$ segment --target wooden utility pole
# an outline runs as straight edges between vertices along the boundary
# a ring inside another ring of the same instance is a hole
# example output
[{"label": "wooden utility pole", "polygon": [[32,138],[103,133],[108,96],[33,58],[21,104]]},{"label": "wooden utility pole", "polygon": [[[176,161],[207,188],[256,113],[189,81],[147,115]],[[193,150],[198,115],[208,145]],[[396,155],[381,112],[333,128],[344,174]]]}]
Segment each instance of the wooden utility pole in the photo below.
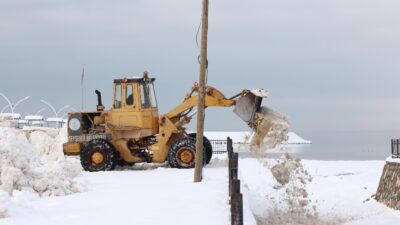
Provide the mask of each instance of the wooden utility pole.
[{"label": "wooden utility pole", "polygon": [[198,104],[197,124],[196,147],[195,170],[194,178],[194,182],[201,182],[202,178],[203,156],[203,143],[204,121],[204,114],[205,92],[205,79],[207,67],[207,45],[208,23],[208,6],[209,0],[203,0],[202,25],[201,47],[200,68],[198,94],[199,99]]}]

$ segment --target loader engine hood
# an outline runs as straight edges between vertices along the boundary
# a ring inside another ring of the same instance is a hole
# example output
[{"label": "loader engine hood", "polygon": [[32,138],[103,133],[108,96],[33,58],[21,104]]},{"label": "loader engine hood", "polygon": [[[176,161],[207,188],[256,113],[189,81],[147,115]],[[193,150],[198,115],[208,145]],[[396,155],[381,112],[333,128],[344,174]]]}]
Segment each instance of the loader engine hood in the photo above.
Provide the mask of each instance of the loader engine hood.
[{"label": "loader engine hood", "polygon": [[244,90],[241,95],[237,98],[233,112],[237,115],[244,121],[252,128],[254,128],[255,122],[255,116],[256,114],[260,109],[262,102],[263,98],[267,97],[268,96],[268,92],[266,90],[262,89],[254,89],[250,90]]}]

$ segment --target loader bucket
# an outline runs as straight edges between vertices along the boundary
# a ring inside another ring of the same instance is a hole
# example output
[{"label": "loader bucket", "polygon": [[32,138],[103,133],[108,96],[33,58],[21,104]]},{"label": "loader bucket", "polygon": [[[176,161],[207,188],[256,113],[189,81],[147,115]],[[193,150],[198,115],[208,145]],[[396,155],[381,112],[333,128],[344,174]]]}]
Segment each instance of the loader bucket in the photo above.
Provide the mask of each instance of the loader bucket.
[{"label": "loader bucket", "polygon": [[252,90],[244,91],[242,95],[236,100],[235,106],[233,110],[236,115],[237,115],[244,121],[252,128],[254,128],[255,122],[255,116],[256,114],[260,109],[263,97],[267,97],[268,93],[263,89],[254,89]]}]

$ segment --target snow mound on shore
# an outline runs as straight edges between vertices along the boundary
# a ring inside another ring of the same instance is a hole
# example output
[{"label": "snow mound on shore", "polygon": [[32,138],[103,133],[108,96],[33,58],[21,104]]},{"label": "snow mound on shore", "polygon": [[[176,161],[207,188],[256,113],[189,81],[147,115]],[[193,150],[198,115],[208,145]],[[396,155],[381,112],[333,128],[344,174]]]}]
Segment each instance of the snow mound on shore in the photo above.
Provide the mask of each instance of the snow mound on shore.
[{"label": "snow mound on shore", "polygon": [[[57,196],[66,195],[87,190],[84,182],[77,177],[82,171],[79,161],[73,158],[65,158],[62,151],[62,144],[66,137],[66,132],[64,128],[57,134],[51,132],[39,131],[26,132],[21,130],[5,127],[0,127],[0,204],[8,201],[3,192],[6,192],[12,198],[17,193],[22,192],[28,192],[40,196]],[[0,206],[0,217],[7,217],[7,210]]]},{"label": "snow mound on shore", "polygon": [[313,177],[304,166],[301,160],[294,157],[286,153],[278,159],[257,158],[260,163],[254,163],[254,159],[243,159],[239,162],[247,169],[252,168],[250,172],[241,169],[244,185],[244,192],[249,198],[250,206],[257,221],[257,224],[262,225],[289,224],[292,225],[336,225],[342,224],[348,220],[334,215],[328,215],[320,216],[318,208],[319,206],[317,201],[311,197],[307,186],[312,182]]},{"label": "snow mound on shore", "polygon": [[308,140],[306,140],[301,137],[297,134],[293,132],[289,132],[288,135],[287,145],[288,144],[312,144],[312,141]]}]

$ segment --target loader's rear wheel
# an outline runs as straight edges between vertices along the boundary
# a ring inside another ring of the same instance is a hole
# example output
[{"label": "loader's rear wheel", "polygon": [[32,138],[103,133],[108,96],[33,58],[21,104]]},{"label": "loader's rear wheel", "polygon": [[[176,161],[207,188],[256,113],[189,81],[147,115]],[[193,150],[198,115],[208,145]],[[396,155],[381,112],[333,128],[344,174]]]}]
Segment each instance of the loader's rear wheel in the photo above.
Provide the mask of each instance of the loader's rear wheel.
[{"label": "loader's rear wheel", "polygon": [[[171,145],[168,156],[168,161],[171,167],[174,168],[193,168],[195,165],[196,146],[196,142],[195,139],[189,137],[185,137],[177,140]],[[205,161],[205,158],[203,155],[203,165]]]},{"label": "loader's rear wheel", "polygon": [[80,154],[80,158],[81,164],[84,170],[93,172],[98,171],[113,170],[117,164],[119,156],[112,145],[104,139],[95,139],[85,144],[85,145]]},{"label": "loader's rear wheel", "polygon": [[[206,152],[205,154],[206,158],[205,163],[207,164],[211,161],[212,157],[213,151],[211,143],[207,137],[203,136],[203,146]],[[192,133],[188,134],[188,136],[193,138],[196,139],[196,133]]]}]

